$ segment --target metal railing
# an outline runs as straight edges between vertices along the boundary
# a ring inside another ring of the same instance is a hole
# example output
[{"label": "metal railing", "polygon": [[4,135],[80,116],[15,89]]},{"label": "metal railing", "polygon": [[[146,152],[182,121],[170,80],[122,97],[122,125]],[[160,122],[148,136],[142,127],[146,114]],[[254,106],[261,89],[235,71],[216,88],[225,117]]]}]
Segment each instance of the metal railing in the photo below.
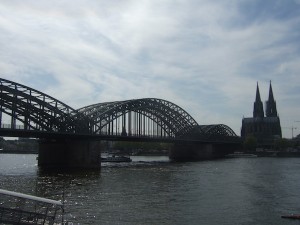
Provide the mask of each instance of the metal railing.
[{"label": "metal railing", "polygon": [[0,224],[12,224],[29,225],[33,224],[38,225],[52,225],[57,221],[58,211],[60,211],[62,216],[63,210],[63,204],[59,201],[43,198],[11,191],[0,189]]}]

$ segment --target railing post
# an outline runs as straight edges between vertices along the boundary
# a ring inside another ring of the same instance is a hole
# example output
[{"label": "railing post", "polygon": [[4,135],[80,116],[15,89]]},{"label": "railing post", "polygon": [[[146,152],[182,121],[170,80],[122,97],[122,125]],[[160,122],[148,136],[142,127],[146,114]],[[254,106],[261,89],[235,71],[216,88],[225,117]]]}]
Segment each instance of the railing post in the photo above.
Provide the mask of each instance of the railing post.
[{"label": "railing post", "polygon": [[2,103],[0,106],[0,128],[2,128]]}]

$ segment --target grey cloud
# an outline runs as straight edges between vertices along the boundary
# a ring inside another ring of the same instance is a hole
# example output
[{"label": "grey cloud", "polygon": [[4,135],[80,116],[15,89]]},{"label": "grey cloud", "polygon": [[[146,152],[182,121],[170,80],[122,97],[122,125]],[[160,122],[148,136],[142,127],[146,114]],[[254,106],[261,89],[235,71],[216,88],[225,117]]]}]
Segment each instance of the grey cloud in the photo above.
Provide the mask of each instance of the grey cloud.
[{"label": "grey cloud", "polygon": [[[196,1],[155,1],[151,0],[139,1],[85,1],[81,0],[69,1],[29,1],[14,0],[0,2],[0,66],[2,77],[23,83],[46,92],[76,108],[88,104],[105,101],[110,101],[144,97],[157,97],[172,101],[189,111],[199,122],[204,121],[211,123],[226,123],[239,133],[242,115],[250,115],[256,81],[266,82],[272,78],[274,85],[274,92],[278,94],[277,103],[284,112],[283,117],[295,116],[283,99],[289,98],[286,90],[291,84],[297,91],[298,75],[300,62],[299,51],[299,31],[300,18],[297,6],[290,1],[286,3],[282,1],[245,1],[210,1],[206,0]],[[43,83],[38,79],[48,80]]]}]

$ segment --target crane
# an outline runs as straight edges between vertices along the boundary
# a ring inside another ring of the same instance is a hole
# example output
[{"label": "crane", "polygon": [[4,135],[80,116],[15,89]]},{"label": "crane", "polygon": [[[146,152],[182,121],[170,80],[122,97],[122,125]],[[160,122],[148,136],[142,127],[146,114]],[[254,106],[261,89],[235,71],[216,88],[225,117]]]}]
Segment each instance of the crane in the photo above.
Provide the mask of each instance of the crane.
[{"label": "crane", "polygon": [[299,123],[300,123],[300,121],[294,121]]},{"label": "crane", "polygon": [[[282,127],[286,129],[290,129],[292,132],[292,140],[294,137],[293,133],[295,129],[296,129],[298,128],[293,126],[291,127]],[[300,122],[300,121],[299,120],[299,122]]]}]

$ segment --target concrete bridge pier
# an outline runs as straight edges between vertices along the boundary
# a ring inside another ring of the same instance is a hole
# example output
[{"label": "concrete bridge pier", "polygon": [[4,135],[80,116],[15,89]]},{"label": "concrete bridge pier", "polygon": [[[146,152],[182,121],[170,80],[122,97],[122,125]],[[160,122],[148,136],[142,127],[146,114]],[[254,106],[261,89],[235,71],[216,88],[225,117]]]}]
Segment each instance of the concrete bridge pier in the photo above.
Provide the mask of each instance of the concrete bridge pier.
[{"label": "concrete bridge pier", "polygon": [[170,152],[169,158],[172,160],[177,161],[192,161],[205,160],[221,158],[225,157],[225,155],[232,153],[237,150],[238,146],[235,144],[230,144],[222,143],[224,144],[210,143],[209,143],[187,142],[178,142],[173,145],[173,147]]},{"label": "concrete bridge pier", "polygon": [[39,144],[38,165],[42,168],[76,168],[99,169],[101,166],[101,148],[100,141],[83,140],[73,139],[41,139]]}]

